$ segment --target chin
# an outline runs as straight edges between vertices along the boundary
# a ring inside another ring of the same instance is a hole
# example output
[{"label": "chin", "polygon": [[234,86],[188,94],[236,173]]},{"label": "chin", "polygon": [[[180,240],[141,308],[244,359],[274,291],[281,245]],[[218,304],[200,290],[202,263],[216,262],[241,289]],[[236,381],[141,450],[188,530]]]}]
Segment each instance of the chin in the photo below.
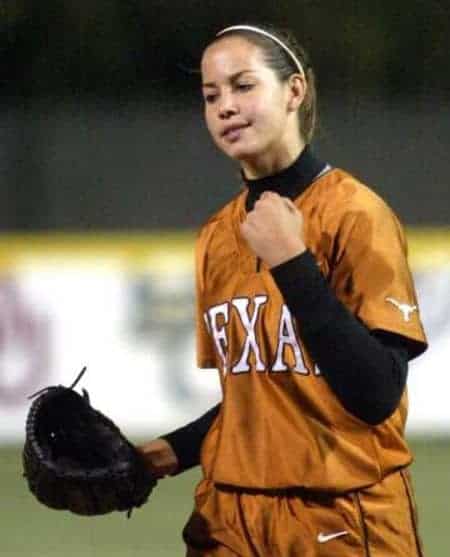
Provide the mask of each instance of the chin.
[{"label": "chin", "polygon": [[255,146],[235,144],[235,145],[228,146],[223,150],[227,156],[241,163],[247,161],[255,160],[262,154],[262,150],[255,147]]}]

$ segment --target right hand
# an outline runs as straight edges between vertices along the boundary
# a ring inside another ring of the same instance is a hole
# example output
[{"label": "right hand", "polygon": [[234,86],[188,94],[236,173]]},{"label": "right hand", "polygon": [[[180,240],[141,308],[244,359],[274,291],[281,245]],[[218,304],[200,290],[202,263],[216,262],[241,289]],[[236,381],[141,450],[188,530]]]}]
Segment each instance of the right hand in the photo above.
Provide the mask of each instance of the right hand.
[{"label": "right hand", "polygon": [[288,197],[283,197],[274,192],[264,191],[252,210],[248,213],[240,228],[242,236],[254,254],[267,264],[269,268],[277,266],[303,253],[306,249],[304,238],[304,222],[302,214],[292,201]]},{"label": "right hand", "polygon": [[173,475],[178,470],[178,459],[170,444],[165,440],[159,438],[138,446],[136,448],[143,457],[148,470],[157,480],[167,475]]}]

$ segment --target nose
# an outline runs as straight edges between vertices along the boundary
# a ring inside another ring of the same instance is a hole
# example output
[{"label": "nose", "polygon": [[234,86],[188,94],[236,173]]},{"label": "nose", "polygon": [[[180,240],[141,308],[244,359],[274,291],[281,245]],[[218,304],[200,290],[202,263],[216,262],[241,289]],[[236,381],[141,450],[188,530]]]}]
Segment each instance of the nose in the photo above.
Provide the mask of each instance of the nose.
[{"label": "nose", "polygon": [[219,110],[218,114],[221,119],[226,119],[232,116],[237,113],[237,109],[234,97],[231,93],[225,92],[221,94],[219,104]]}]

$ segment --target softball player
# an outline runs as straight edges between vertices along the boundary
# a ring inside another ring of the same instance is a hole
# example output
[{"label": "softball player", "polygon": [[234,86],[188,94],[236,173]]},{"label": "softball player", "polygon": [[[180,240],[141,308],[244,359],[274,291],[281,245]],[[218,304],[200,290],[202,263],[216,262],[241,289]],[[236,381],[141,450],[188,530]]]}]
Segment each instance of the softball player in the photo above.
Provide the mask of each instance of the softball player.
[{"label": "softball player", "polygon": [[207,128],[219,149],[239,163],[245,188],[200,229],[196,249],[198,367],[219,369],[224,400],[193,423],[140,447],[151,470],[159,476],[179,473],[201,462],[203,477],[196,491],[194,510],[183,532],[189,556],[330,557],[417,557],[423,555],[418,535],[414,498],[408,471],[412,458],[404,437],[407,408],[406,380],[408,362],[427,348],[406,253],[407,249],[401,225],[386,203],[347,172],[318,160],[310,148],[316,117],[314,74],[304,50],[290,37],[268,28],[240,25],[221,30],[204,51],[201,68]]}]

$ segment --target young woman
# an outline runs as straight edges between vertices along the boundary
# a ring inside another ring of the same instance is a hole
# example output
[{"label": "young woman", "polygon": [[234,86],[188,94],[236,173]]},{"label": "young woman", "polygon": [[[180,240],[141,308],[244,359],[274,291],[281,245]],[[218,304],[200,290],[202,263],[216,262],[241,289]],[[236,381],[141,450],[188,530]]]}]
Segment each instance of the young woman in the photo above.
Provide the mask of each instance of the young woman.
[{"label": "young woman", "polygon": [[292,39],[273,29],[242,25],[221,30],[203,52],[201,68],[207,128],[219,149],[239,163],[245,188],[201,228],[196,248],[198,367],[219,369],[224,400],[193,423],[140,447],[151,471],[159,477],[176,474],[201,462],[204,477],[197,488],[194,511],[183,532],[189,556],[332,557],[422,557],[418,535],[414,500],[408,470],[412,458],[404,438],[407,405],[406,384],[408,360],[425,351],[426,343],[406,255],[406,244],[402,228],[393,212],[377,195],[346,172],[318,160],[310,148],[316,117],[316,96],[313,71],[304,50]]}]

